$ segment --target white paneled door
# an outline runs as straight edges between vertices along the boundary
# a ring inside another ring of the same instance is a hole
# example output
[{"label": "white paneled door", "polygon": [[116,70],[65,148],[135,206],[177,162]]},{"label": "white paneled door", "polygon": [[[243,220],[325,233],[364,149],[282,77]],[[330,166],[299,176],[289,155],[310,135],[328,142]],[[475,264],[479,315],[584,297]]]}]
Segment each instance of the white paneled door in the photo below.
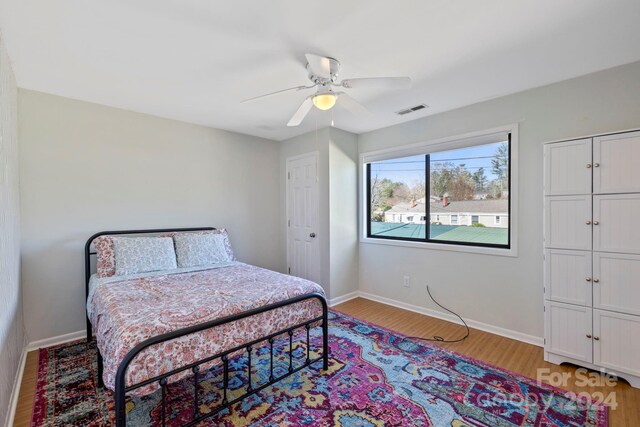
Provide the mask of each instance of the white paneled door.
[{"label": "white paneled door", "polygon": [[[592,362],[592,314],[593,310],[589,307],[585,307],[548,301],[545,304],[545,335],[546,339],[545,350],[565,357],[590,363]],[[557,325],[552,328],[551,325]]]},{"label": "white paneled door", "polygon": [[640,334],[640,317],[594,309],[593,314],[593,333],[594,345],[593,352],[595,364],[620,372],[625,372],[640,377],[640,341],[636,339]]},{"label": "white paneled door", "polygon": [[593,196],[593,251],[640,254],[640,227],[636,226],[640,213],[640,194],[615,194],[611,195],[601,195]]},{"label": "white paneled door", "polygon": [[591,171],[593,167],[591,160],[592,156],[592,139],[584,139],[544,145],[544,150],[545,172],[544,181],[545,191],[545,195],[564,195],[587,194],[591,193],[592,181]]},{"label": "white paneled door", "polygon": [[640,255],[627,254],[605,253],[593,252],[593,306],[596,308],[631,314],[640,315],[640,269]]},{"label": "white paneled door", "polygon": [[640,192],[640,132],[624,133],[593,138],[593,192],[597,194],[620,193],[631,193]]},{"label": "white paneled door", "polygon": [[287,159],[287,198],[288,254],[289,274],[304,278],[316,282],[320,282],[320,257],[318,229],[319,220],[318,216],[319,206],[318,177],[318,158],[317,153],[310,153],[305,155]]},{"label": "white paneled door", "polygon": [[575,251],[555,249],[546,249],[545,254],[545,296],[548,300],[585,306],[591,306],[592,302],[592,253],[589,251]]},{"label": "white paneled door", "polygon": [[554,248],[584,250],[592,250],[592,222],[591,207],[592,199],[591,195],[578,195],[576,196],[554,196],[545,198],[545,246],[548,248]]}]

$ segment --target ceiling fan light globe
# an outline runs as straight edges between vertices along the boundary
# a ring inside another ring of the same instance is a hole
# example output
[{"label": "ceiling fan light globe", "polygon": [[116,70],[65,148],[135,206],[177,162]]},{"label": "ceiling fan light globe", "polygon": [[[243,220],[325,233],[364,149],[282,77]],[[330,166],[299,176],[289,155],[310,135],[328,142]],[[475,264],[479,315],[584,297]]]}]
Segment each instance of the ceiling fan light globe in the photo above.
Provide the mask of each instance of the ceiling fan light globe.
[{"label": "ceiling fan light globe", "polygon": [[333,108],[336,103],[337,95],[330,93],[324,93],[322,94],[318,94],[313,97],[313,102],[314,106],[320,110],[324,111]]}]

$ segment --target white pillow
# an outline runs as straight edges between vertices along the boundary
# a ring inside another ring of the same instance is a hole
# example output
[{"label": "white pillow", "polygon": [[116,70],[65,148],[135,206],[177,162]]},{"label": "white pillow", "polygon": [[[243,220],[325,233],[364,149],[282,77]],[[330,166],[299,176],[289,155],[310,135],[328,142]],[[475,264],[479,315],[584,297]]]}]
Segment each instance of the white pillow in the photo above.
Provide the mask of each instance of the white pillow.
[{"label": "white pillow", "polygon": [[180,233],[173,236],[175,247],[178,267],[192,267],[218,264],[232,261],[226,249],[225,245],[224,236],[220,234],[214,234]]},{"label": "white pillow", "polygon": [[176,255],[173,244],[173,240],[168,237],[119,237],[113,236],[114,243],[116,275],[124,275],[142,273],[163,270],[168,270],[177,268]]}]

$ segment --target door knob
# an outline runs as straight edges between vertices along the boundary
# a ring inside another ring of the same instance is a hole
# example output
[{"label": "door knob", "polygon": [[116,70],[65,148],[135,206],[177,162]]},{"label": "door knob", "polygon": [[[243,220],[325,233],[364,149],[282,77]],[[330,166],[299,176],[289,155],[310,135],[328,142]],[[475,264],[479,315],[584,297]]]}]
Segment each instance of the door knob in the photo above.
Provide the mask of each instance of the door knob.
[{"label": "door knob", "polygon": [[591,221],[589,220],[587,220],[586,223],[586,225],[591,225]]},{"label": "door knob", "polygon": [[594,165],[593,166],[597,168],[601,166],[600,165],[599,163],[594,163]]},{"label": "door knob", "polygon": [[586,337],[590,339],[592,336],[590,334],[586,334]]},{"label": "door knob", "polygon": [[594,336],[593,339],[597,341],[601,339],[597,336]]},{"label": "door knob", "polygon": [[591,164],[587,164],[586,166],[587,168],[591,168],[593,166]]},{"label": "door knob", "polygon": [[599,283],[599,279],[593,279],[594,284],[595,283]]},{"label": "door knob", "polygon": [[310,235],[308,235],[312,238],[315,238],[316,237],[316,233],[310,233]]},{"label": "door knob", "polygon": [[585,281],[586,280],[588,282],[592,281],[591,280],[591,278],[590,277],[586,277]]},{"label": "door knob", "polygon": [[599,221],[594,221],[593,224],[595,225],[599,225]]}]

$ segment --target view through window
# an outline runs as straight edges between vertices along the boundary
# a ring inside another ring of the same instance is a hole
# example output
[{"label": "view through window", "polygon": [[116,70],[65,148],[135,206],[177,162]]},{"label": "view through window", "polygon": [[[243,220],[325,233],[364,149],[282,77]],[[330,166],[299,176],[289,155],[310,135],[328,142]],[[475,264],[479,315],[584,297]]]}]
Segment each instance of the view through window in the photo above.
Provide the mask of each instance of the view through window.
[{"label": "view through window", "polygon": [[387,239],[407,240],[508,248],[510,244],[510,142],[499,142],[375,162],[367,163],[368,201],[368,237]]}]

